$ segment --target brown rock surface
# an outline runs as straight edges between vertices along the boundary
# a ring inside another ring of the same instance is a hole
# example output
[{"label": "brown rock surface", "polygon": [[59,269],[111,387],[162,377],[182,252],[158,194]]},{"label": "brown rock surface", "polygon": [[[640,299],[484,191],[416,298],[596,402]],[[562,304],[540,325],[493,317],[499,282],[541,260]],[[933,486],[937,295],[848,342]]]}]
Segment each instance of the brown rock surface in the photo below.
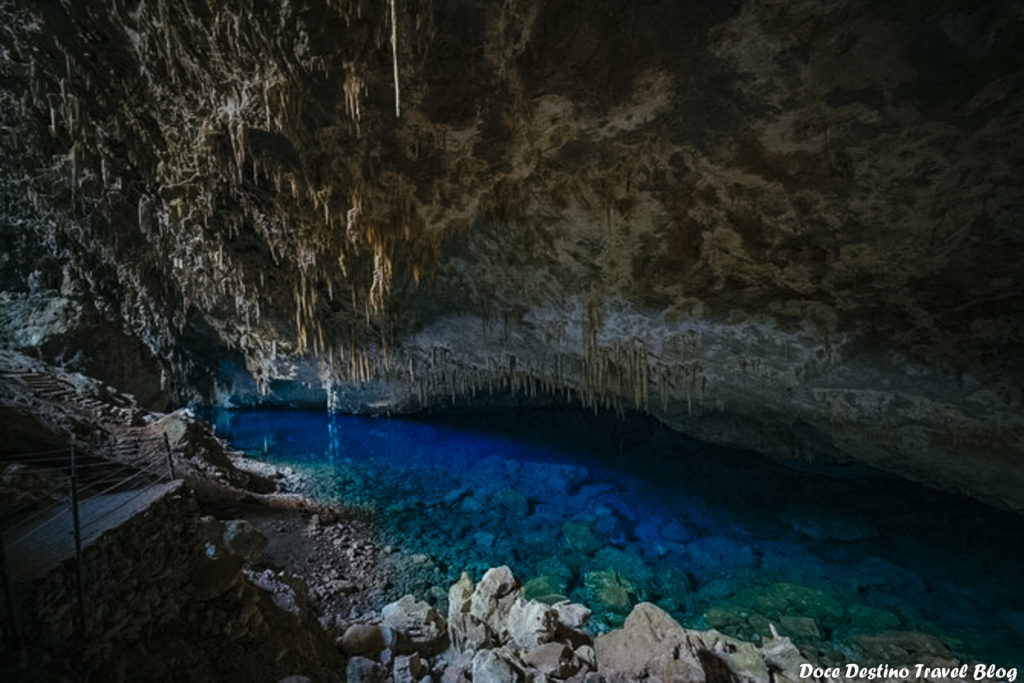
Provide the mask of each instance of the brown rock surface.
[{"label": "brown rock surface", "polygon": [[1016,509],[1024,508],[1022,369],[1023,82],[1016,47],[1024,41],[1017,4],[842,2],[588,2],[394,0],[395,27],[387,3],[330,0],[236,7],[200,0],[148,3],[142,8],[0,2],[0,117],[8,131],[0,180],[4,253],[0,261],[2,343],[67,358],[154,403],[162,397],[321,402],[359,411],[405,410],[495,389],[647,411],[693,436],[786,457],[851,458]]},{"label": "brown rock surface", "polygon": [[679,679],[698,682],[706,680],[706,674],[698,654],[705,649],[702,641],[685,630],[666,613],[650,603],[641,603],[635,607],[626,619],[622,629],[598,636],[594,643],[598,670],[621,673],[638,677],[657,677],[662,680],[672,680]]}]

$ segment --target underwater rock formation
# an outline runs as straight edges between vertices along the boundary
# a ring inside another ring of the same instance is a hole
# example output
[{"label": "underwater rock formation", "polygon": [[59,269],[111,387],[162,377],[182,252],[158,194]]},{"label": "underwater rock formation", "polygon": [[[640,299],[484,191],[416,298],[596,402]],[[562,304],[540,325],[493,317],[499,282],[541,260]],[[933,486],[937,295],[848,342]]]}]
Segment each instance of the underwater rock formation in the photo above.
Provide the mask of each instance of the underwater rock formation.
[{"label": "underwater rock formation", "polygon": [[1022,362],[1022,129],[1021,23],[1018,3],[786,2],[588,2],[397,0],[311,0],[302,3],[112,2],[99,5],[0,2],[0,116],[6,131],[0,180],[3,343],[59,358],[139,396],[148,406],[187,401],[311,403],[365,412],[414,410],[464,397],[480,402],[492,391],[646,411],[690,435],[783,457],[856,460],[1014,509],[1024,508]]}]

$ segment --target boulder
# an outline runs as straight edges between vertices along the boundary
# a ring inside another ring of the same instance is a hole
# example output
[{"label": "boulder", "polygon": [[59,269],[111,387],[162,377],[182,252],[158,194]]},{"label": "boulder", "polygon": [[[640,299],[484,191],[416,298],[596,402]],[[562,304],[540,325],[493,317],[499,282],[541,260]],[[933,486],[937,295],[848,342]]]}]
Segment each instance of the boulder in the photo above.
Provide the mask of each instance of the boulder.
[{"label": "boulder", "polygon": [[656,572],[652,584],[652,591],[666,598],[670,598],[681,608],[688,604],[692,584],[690,578],[685,572],[673,567],[667,567]]},{"label": "boulder", "polygon": [[493,646],[507,641],[507,625],[509,613],[519,597],[518,593],[519,583],[507,566],[489,569],[475,588],[470,598],[469,610],[470,626],[475,622],[486,627],[485,641]]},{"label": "boulder", "polygon": [[[537,573],[541,575],[550,575],[566,582],[570,580],[573,576],[573,570],[558,558],[554,557],[549,557],[539,561],[536,566]],[[550,540],[547,540],[548,544],[550,548]]]},{"label": "boulder", "polygon": [[702,634],[702,640],[707,649],[701,659],[709,679],[716,679],[723,675],[734,683],[770,683],[770,675],[762,654],[753,644],[723,635],[715,631],[710,631]]},{"label": "boulder", "polygon": [[458,652],[451,651],[434,660],[435,670],[440,670],[440,677],[441,683],[463,683],[469,680],[472,667],[472,661],[476,651],[470,651]]},{"label": "boulder", "polygon": [[754,562],[754,554],[750,547],[742,542],[725,537],[712,536],[699,538],[686,544],[684,554],[685,565],[690,571],[700,572],[720,572],[723,568],[748,566]]},{"label": "boulder", "polygon": [[478,651],[474,656],[471,664],[472,678],[473,683],[515,683],[518,677],[516,669],[510,661],[511,657],[504,649],[492,650],[483,649]]},{"label": "boulder", "polygon": [[707,680],[698,653],[706,648],[700,638],[688,632],[666,613],[651,603],[639,603],[626,618],[623,628],[597,637],[594,646],[598,670],[604,672],[620,672],[628,676],[643,677],[657,677],[665,681],[670,681],[676,678],[697,683]]},{"label": "boulder", "polygon": [[241,578],[245,559],[229,551],[223,540],[224,523],[209,517],[202,517],[199,524],[198,534],[203,543],[202,555],[197,558],[192,571],[191,583],[195,588],[195,599],[203,601],[218,597],[237,585]]},{"label": "boulder", "polygon": [[348,627],[342,637],[341,642],[341,648],[347,655],[375,655],[385,649],[385,638],[379,626],[367,624],[355,624]]},{"label": "boulder", "polygon": [[259,561],[268,542],[267,538],[253,527],[247,520],[230,520],[224,523],[223,539],[230,552],[241,557],[248,563],[254,563]]},{"label": "boulder", "polygon": [[562,601],[553,605],[557,615],[557,620],[560,626],[566,629],[573,630],[579,630],[588,622],[592,611],[583,605],[566,601]]},{"label": "boulder", "polygon": [[465,671],[461,668],[453,665],[449,665],[442,671],[440,678],[440,683],[469,683],[469,679]]},{"label": "boulder", "polygon": [[346,669],[346,679],[347,683],[383,683],[387,677],[387,673],[384,667],[369,659],[361,656],[356,656],[349,659]]},{"label": "boulder", "polygon": [[579,465],[536,462],[530,463],[531,482],[529,492],[530,496],[539,500],[556,501],[562,501],[571,496],[570,492],[586,480],[589,475],[587,468]]},{"label": "boulder", "polygon": [[800,676],[800,667],[807,662],[789,638],[780,636],[773,630],[773,638],[767,640],[760,649],[766,663],[774,672],[774,680],[778,683],[798,683],[802,680]]},{"label": "boulder", "polygon": [[575,649],[575,654],[581,665],[591,669],[597,669],[596,655],[594,649],[591,645],[581,645]]},{"label": "boulder", "polygon": [[469,620],[469,613],[471,601],[474,591],[474,586],[467,573],[463,571],[459,580],[450,587],[448,593],[448,624],[450,641],[457,651],[461,651],[482,641],[485,634],[479,633],[480,629],[473,627]]},{"label": "boulder", "polygon": [[746,620],[744,609],[740,607],[727,605],[721,605],[709,608],[703,615],[706,622],[711,628],[720,630],[737,631],[742,627]]},{"label": "boulder", "polygon": [[517,647],[525,649],[534,648],[543,643],[550,641],[554,636],[558,620],[558,612],[547,604],[532,600],[526,601],[520,598],[514,603],[509,611],[507,621],[507,629],[510,639]]},{"label": "boulder", "polygon": [[549,642],[530,650],[523,655],[524,662],[546,676],[559,679],[564,679],[574,675],[580,670],[581,664],[574,651],[570,648],[561,643]]},{"label": "boulder", "polygon": [[217,554],[216,547],[208,543],[204,555],[197,558],[190,581],[194,589],[194,598],[199,601],[209,600],[218,597],[237,585],[241,578],[244,561],[241,557],[230,554]]},{"label": "boulder", "polygon": [[414,683],[429,674],[429,668],[419,655],[415,654],[397,656],[394,661],[393,666],[393,677],[394,683]]},{"label": "boulder", "polygon": [[384,607],[382,611],[382,623],[400,635],[396,640],[395,651],[401,653],[417,652],[426,656],[434,655],[444,650],[449,645],[447,627],[444,620],[428,603],[416,600],[413,596],[407,595],[399,600]]}]

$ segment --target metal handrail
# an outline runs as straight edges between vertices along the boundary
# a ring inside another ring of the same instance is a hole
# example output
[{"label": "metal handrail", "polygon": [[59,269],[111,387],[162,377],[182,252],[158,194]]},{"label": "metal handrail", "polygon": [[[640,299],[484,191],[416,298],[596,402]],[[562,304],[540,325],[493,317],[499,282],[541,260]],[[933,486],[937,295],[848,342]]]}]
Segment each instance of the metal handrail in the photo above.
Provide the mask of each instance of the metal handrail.
[{"label": "metal handrail", "polygon": [[147,493],[155,486],[162,482],[158,481],[151,485],[140,489],[132,496],[129,498],[83,525],[83,529],[89,527],[97,522],[102,520],[115,512],[121,508]]},{"label": "metal handrail", "polygon": [[[169,466],[169,456],[168,461],[156,460],[141,469],[133,464],[116,460],[81,464],[75,463],[74,470],[89,469],[94,472],[101,468],[110,468],[112,472],[88,483],[90,489],[100,484],[106,487],[98,491],[90,491],[79,498],[77,490],[65,495],[58,494],[53,503],[31,513],[8,528],[8,530],[24,530],[7,542],[17,543],[45,529],[64,517],[68,512],[77,513],[76,508],[84,502],[110,493],[117,489],[129,484],[146,483],[137,494],[86,523],[85,527],[92,526],[112,513],[134,500],[154,486],[163,482],[167,475],[160,475],[160,470]],[[72,469],[70,458],[74,448],[68,448],[60,451],[69,455],[68,465],[61,467],[41,468],[33,466],[33,472],[46,471],[57,471],[70,480]],[[160,437],[153,437],[144,442],[159,447]],[[135,470],[128,474],[123,474],[123,467]],[[51,517],[39,525],[35,522],[48,516]],[[26,454],[19,454],[7,457],[17,458]]]},{"label": "metal handrail", "polygon": [[6,457],[18,458],[39,455],[45,455],[63,453],[70,453],[70,447],[64,447],[64,448],[31,452],[11,454],[4,453],[0,455],[0,457],[8,458]]}]

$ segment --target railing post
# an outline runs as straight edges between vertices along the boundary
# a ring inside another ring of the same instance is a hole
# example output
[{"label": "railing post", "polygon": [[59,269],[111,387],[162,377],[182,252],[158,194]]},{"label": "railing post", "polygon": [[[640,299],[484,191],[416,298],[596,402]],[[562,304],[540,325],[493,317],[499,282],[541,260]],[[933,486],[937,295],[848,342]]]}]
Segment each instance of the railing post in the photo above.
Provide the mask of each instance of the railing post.
[{"label": "railing post", "polygon": [[7,564],[6,550],[2,533],[0,531],[0,576],[4,584],[4,594],[7,614],[13,633],[13,639],[24,662],[26,656],[25,644],[22,633],[13,591],[12,580]]},{"label": "railing post", "polygon": [[79,607],[79,613],[78,617],[80,634],[84,638],[86,633],[85,626],[85,615],[84,590],[81,533],[79,509],[75,448],[72,442],[70,449],[70,481],[75,548],[76,568],[76,585]]},{"label": "railing post", "polygon": [[163,440],[165,445],[166,455],[170,476],[171,481],[175,480],[175,475],[171,449],[168,436],[165,431],[163,434]]}]

